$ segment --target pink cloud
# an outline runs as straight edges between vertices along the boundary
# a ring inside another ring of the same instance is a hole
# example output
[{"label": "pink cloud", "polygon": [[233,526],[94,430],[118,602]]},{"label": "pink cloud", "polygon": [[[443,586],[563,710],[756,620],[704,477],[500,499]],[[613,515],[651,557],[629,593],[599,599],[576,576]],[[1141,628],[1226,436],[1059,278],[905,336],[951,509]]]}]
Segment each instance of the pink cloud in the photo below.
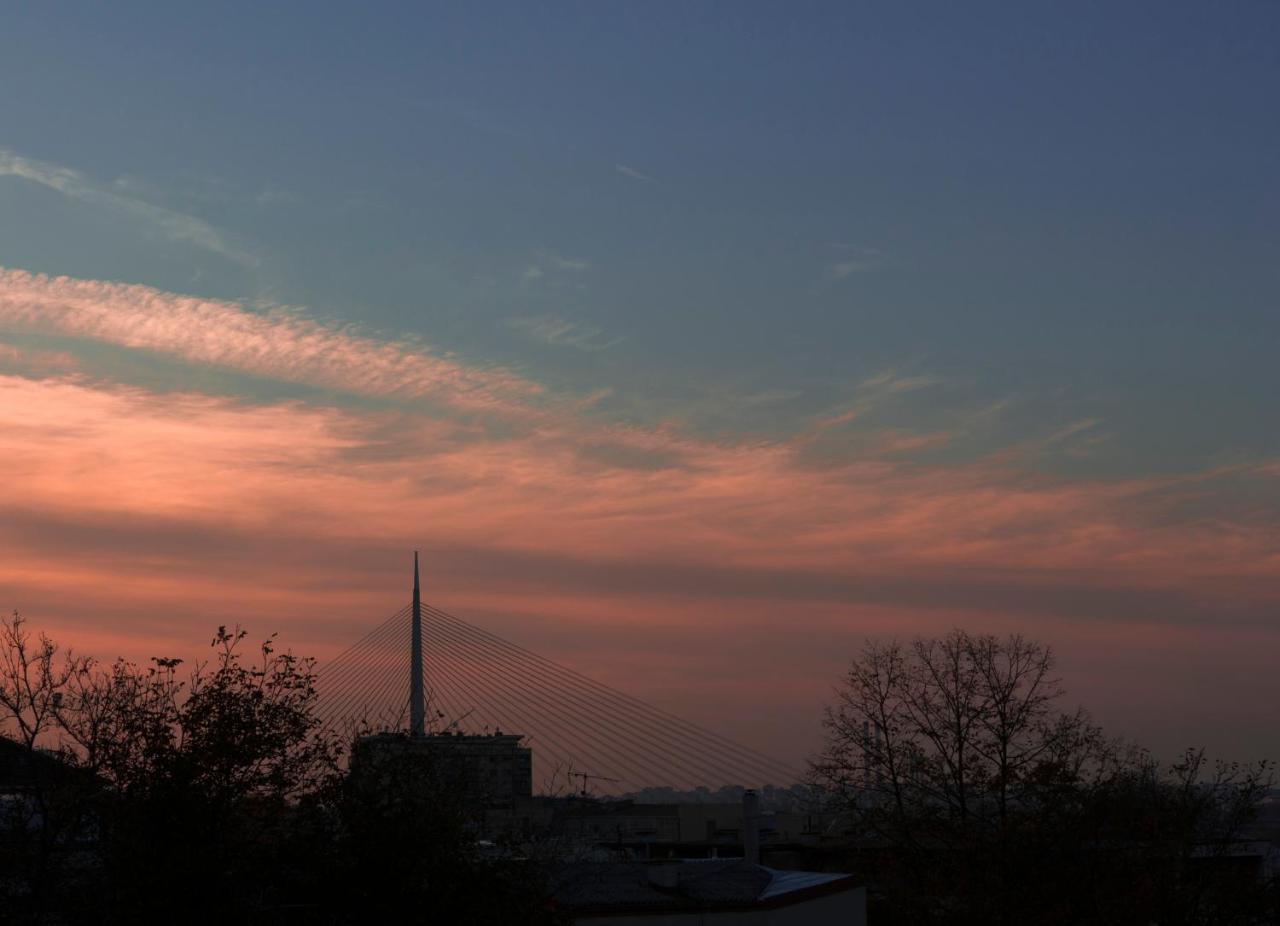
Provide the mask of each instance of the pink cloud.
[{"label": "pink cloud", "polygon": [[[358,412],[313,402],[254,403],[192,392],[159,392],[42,369],[0,379],[0,606],[17,606],[90,649],[139,657],[199,640],[216,623],[241,621],[264,631],[280,628],[308,650],[327,656],[403,603],[406,550],[425,550],[429,599],[590,671],[713,722],[754,696],[775,715],[771,728],[810,731],[827,685],[863,634],[937,632],[958,624],[1050,636],[1080,661],[1155,648],[1185,663],[1186,642],[1204,631],[1252,641],[1241,667],[1276,643],[1273,616],[1280,601],[1280,527],[1228,500],[1244,484],[1260,498],[1277,491],[1274,461],[1178,476],[1073,480],[1039,474],[1016,448],[964,463],[919,464],[902,455],[920,440],[891,430],[852,454],[815,463],[807,454],[816,431],[777,441],[708,440],[675,428],[613,427],[576,411],[570,402],[543,403],[538,384],[287,315],[257,316],[231,304],[191,300],[143,288],[35,277],[10,270],[0,274],[0,321],[370,394],[430,396],[438,410]],[[440,409],[538,410],[497,432]],[[1269,674],[1225,683],[1223,698],[1280,694]],[[1146,668],[1134,683],[1179,698],[1173,684]]]},{"label": "pink cloud", "polygon": [[543,391],[537,384],[498,368],[469,366],[411,343],[380,340],[280,309],[259,315],[235,303],[175,295],[145,286],[57,277],[0,268],[0,325],[20,330],[61,334],[176,356],[185,360],[283,380],[334,387],[362,395],[430,397],[459,408],[491,409],[530,399]]},{"label": "pink cloud", "polygon": [[[0,376],[0,445],[9,477],[0,491],[4,507],[80,522],[119,522],[187,529],[356,543],[393,540],[407,546],[429,540],[511,556],[581,564],[584,572],[685,570],[697,582],[735,569],[794,582],[804,577],[893,579],[998,572],[1005,588],[1046,585],[1051,577],[1089,576],[1090,584],[1161,589],[1220,578],[1271,580],[1276,576],[1276,534],[1271,525],[1236,521],[1184,523],[1167,515],[1187,493],[1201,495],[1217,476],[1074,482],[1020,471],[1007,459],[932,467],[885,459],[863,459],[817,468],[801,465],[797,441],[734,445],[588,423],[496,436],[434,417],[357,413],[294,402],[259,405],[196,394],[153,393],[132,387]],[[640,470],[576,452],[586,439],[675,451],[678,463]],[[389,427],[402,436],[399,451],[384,446]]]}]

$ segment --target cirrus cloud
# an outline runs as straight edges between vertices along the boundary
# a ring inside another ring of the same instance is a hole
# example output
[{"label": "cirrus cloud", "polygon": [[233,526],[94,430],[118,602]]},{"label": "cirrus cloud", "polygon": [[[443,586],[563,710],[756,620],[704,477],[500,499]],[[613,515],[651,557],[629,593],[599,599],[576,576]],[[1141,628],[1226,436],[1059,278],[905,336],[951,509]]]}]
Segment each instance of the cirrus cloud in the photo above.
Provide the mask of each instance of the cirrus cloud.
[{"label": "cirrus cloud", "polygon": [[228,241],[225,235],[200,218],[163,207],[134,196],[124,195],[90,180],[81,172],[62,166],[20,156],[0,147],[0,176],[11,176],[49,188],[69,198],[118,210],[136,217],[175,241],[180,241],[221,256],[243,266],[256,267],[260,262],[256,256]]},{"label": "cirrus cloud", "polygon": [[0,326],[27,332],[60,334],[170,355],[189,362],[216,365],[255,375],[342,389],[362,395],[432,397],[452,406],[476,409],[501,409],[530,399],[544,392],[539,385],[500,368],[465,364],[412,341],[388,341],[360,334],[349,326],[325,324],[284,308],[257,314],[236,303],[175,295],[145,286],[40,275],[0,268]]}]

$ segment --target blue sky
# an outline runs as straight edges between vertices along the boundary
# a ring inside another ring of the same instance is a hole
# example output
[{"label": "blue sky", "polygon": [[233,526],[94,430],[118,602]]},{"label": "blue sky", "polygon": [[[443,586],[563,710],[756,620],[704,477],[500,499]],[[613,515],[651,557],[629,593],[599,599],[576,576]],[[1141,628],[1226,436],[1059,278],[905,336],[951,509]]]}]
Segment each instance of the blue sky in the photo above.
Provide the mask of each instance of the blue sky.
[{"label": "blue sky", "polygon": [[[1214,523],[1257,532],[1259,563],[1273,563],[1280,511],[1274,477],[1258,478],[1280,453],[1275,414],[1280,349],[1280,8],[1273,3],[235,4],[120,4],[11,4],[0,40],[0,267],[231,302],[253,317],[286,310],[338,330],[428,348],[474,371],[504,371],[568,398],[589,421],[747,447],[796,440],[800,468],[857,462],[892,440],[895,465],[948,468],[1018,454],[1022,479],[1139,481],[1236,472],[1148,517],[1152,525]],[[71,351],[84,375],[160,390],[196,389],[249,402],[301,397],[355,411],[387,400],[239,362],[228,368],[115,340],[22,324],[0,335],[13,352]],[[667,451],[592,450],[660,471]]]},{"label": "blue sky", "polygon": [[[424,337],[477,358],[517,365],[577,387],[613,388],[619,414],[670,415],[705,397],[705,426],[778,428],[839,401],[850,383],[889,367],[943,377],[952,385],[928,404],[966,404],[1018,394],[1041,416],[1100,417],[1115,425],[1116,465],[1196,464],[1217,450],[1275,451],[1274,434],[1258,427],[1277,388],[1277,174],[1280,134],[1274,112],[1280,18],[1272,4],[1159,4],[1044,5],[789,4],[288,6],[33,5],[12,9],[2,39],[4,146],[14,154],[81,172],[89,183],[207,221],[253,263],[163,238],[148,220],[10,180],[0,182],[0,244],[9,266],[152,284],[172,291],[304,305],[324,315]],[[743,395],[770,401],[717,410]]]}]

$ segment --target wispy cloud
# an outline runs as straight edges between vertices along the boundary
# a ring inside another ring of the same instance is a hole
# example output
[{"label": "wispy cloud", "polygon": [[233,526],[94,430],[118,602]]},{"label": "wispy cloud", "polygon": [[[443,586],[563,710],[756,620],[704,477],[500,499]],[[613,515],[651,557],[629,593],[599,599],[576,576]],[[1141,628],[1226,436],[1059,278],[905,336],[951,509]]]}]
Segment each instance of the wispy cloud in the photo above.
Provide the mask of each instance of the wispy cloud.
[{"label": "wispy cloud", "polygon": [[356,332],[352,327],[326,324],[285,308],[257,314],[236,303],[176,295],[143,286],[54,277],[0,268],[0,325],[18,330],[89,338],[124,347],[163,353],[192,362],[216,365],[264,377],[341,389],[357,394],[379,396],[428,397],[452,407],[499,410],[521,407],[542,392],[541,386],[502,369],[465,364],[416,342],[383,340]]},{"label": "wispy cloud", "polygon": [[939,385],[943,382],[940,378],[929,375],[901,375],[893,370],[886,370],[867,378],[858,384],[858,390],[880,394],[893,394],[914,391],[933,386]]},{"label": "wispy cloud", "polygon": [[1101,419],[1095,418],[1087,418],[1070,423],[1056,430],[1043,440],[1043,444],[1048,445],[1059,443],[1068,440],[1077,435],[1092,429],[1101,423]]},{"label": "wispy cloud", "polygon": [[609,337],[601,328],[587,324],[574,322],[557,315],[508,318],[508,326],[537,341],[556,346],[570,347],[586,351],[598,351],[607,349],[621,343],[622,337]]},{"label": "wispy cloud", "polygon": [[654,178],[642,172],[624,164],[615,164],[616,171],[621,174],[634,180],[645,182],[653,182]]},{"label": "wispy cloud", "polygon": [[854,389],[853,400],[838,411],[819,418],[814,424],[812,435],[818,435],[833,428],[851,423],[882,407],[894,397],[943,384],[942,380],[936,377],[924,375],[902,375],[892,370],[886,370],[862,380]]},{"label": "wispy cloud", "polygon": [[547,251],[540,251],[535,253],[530,261],[524,265],[520,275],[525,281],[532,282],[542,280],[551,282],[554,277],[562,275],[581,275],[592,269],[590,262],[584,258],[569,257]]},{"label": "wispy cloud", "polygon": [[888,261],[888,255],[880,249],[846,244],[837,244],[832,247],[841,254],[827,265],[827,275],[834,280],[841,280],[853,275],[884,269]]},{"label": "wispy cloud", "polygon": [[573,273],[581,273],[590,269],[590,263],[585,259],[561,256],[553,253],[542,254],[542,261],[558,270]]},{"label": "wispy cloud", "polygon": [[11,176],[42,185],[72,199],[116,209],[137,217],[167,237],[219,255],[238,264],[251,267],[259,265],[258,257],[228,241],[222,233],[200,218],[162,207],[119,191],[129,185],[103,185],[92,182],[80,172],[69,168],[20,156],[6,149],[0,149],[0,176]]},{"label": "wispy cloud", "polygon": [[65,373],[77,370],[80,365],[79,360],[68,351],[54,351],[17,346],[0,341],[0,369],[8,368],[9,371],[18,371],[35,375],[47,375],[53,373]]},{"label": "wispy cloud", "polygon": [[254,194],[253,199],[256,204],[263,207],[284,206],[298,205],[303,199],[295,192],[274,187],[266,187]]}]

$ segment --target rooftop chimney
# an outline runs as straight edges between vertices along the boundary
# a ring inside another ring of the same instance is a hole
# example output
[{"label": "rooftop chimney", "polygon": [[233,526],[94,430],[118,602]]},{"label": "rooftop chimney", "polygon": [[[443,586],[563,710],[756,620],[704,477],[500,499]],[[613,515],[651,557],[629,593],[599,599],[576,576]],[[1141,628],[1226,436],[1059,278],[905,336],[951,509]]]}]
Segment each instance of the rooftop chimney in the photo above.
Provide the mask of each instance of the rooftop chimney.
[{"label": "rooftop chimney", "polygon": [[751,864],[758,865],[760,861],[759,831],[760,827],[760,808],[758,795],[755,790],[747,789],[743,797],[743,823],[744,857],[745,861]]}]

